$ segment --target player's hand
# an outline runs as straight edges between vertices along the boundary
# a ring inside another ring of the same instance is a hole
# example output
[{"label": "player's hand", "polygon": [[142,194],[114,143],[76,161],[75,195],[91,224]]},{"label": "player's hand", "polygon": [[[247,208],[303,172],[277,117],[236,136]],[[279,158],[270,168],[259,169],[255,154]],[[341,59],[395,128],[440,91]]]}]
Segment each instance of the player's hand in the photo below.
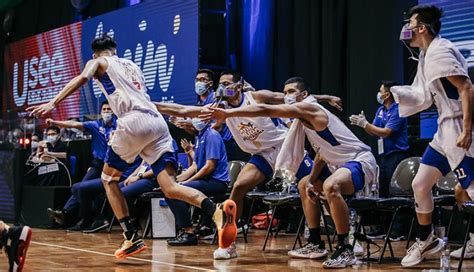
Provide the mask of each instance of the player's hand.
[{"label": "player's hand", "polygon": [[51,118],[47,118],[45,121],[48,126],[51,126],[55,124],[54,120]]},{"label": "player's hand", "polygon": [[361,111],[361,113],[357,115],[351,115],[349,118],[350,122],[351,120],[351,125],[355,125],[361,127],[361,128],[365,128],[367,126],[368,122],[363,111]]},{"label": "player's hand", "polygon": [[219,123],[221,124],[225,122],[225,120],[227,117],[227,112],[225,109],[217,108],[208,108],[207,107],[208,111],[199,115],[198,118],[199,118],[205,122],[208,122],[214,119]]},{"label": "player's hand", "polygon": [[340,111],[342,111],[343,110],[342,105],[342,99],[336,96],[329,96],[328,104],[329,104],[333,107],[334,107]]},{"label": "player's hand", "polygon": [[319,199],[320,193],[315,191],[314,188],[314,186],[309,184],[306,189],[306,194],[307,196],[310,200],[312,202],[315,204],[317,204]]},{"label": "player's hand", "polygon": [[29,107],[25,110],[30,112],[30,116],[34,116],[41,117],[51,112],[55,107],[54,103],[51,100],[50,102],[43,104]]},{"label": "player's hand", "polygon": [[461,134],[458,137],[456,142],[456,146],[460,147],[467,150],[468,149],[469,149],[472,142],[472,133],[471,131],[467,132],[463,130]]},{"label": "player's hand", "polygon": [[186,153],[188,153],[194,150],[194,145],[186,139],[184,138],[182,139],[181,140],[181,146]]},{"label": "player's hand", "polygon": [[138,180],[139,180],[139,179],[138,175],[134,176],[131,176],[127,178],[124,182],[125,187],[126,186],[130,185],[134,183]]}]

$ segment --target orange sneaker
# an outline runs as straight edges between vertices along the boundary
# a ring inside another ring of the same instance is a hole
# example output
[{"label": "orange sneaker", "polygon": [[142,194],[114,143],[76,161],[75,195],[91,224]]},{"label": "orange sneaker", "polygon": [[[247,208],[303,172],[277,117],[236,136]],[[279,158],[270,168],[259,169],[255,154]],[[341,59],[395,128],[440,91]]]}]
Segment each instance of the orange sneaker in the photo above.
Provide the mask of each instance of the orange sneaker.
[{"label": "orange sneaker", "polygon": [[235,242],[237,235],[236,217],[237,207],[233,200],[228,199],[221,204],[218,204],[214,213],[213,219],[218,229],[218,233],[219,245],[220,248],[227,248]]},{"label": "orange sneaker", "polygon": [[121,245],[119,249],[116,250],[114,254],[116,258],[121,260],[139,253],[147,249],[147,247],[142,238],[136,233],[134,234],[130,240],[127,239],[125,233],[122,235],[124,236],[124,240]]}]

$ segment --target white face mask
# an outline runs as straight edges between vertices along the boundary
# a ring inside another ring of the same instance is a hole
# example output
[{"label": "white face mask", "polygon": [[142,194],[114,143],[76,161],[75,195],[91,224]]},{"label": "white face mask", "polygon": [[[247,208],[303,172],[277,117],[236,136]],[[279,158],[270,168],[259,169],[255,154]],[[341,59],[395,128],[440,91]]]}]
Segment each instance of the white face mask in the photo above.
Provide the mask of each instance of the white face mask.
[{"label": "white face mask", "polygon": [[202,131],[207,125],[207,123],[203,121],[202,120],[197,118],[193,118],[192,121],[193,126],[197,129],[195,130]]},{"label": "white face mask", "polygon": [[34,152],[38,147],[39,143],[36,141],[32,141],[31,144],[31,148]]},{"label": "white face mask", "polygon": [[208,86],[207,83],[201,82],[196,82],[195,85],[195,91],[197,95],[201,95],[205,94],[208,90]]},{"label": "white face mask", "polygon": [[102,113],[101,115],[104,122],[105,123],[111,122],[109,121],[112,120],[113,114],[111,113]]},{"label": "white face mask", "polygon": [[284,98],[284,103],[289,105],[293,104],[297,102],[296,100],[296,96],[292,95],[285,95]]},{"label": "white face mask", "polygon": [[54,136],[50,135],[49,137],[48,135],[46,141],[52,144],[54,144],[57,140],[59,135]]}]

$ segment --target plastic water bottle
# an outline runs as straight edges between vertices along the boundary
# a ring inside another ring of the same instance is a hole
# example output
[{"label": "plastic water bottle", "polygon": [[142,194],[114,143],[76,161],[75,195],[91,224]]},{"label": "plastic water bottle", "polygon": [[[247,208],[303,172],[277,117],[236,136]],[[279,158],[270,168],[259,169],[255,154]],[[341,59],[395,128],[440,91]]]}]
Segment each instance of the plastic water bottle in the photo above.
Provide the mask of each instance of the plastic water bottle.
[{"label": "plastic water bottle", "polygon": [[448,243],[448,239],[449,238],[445,237],[443,239],[444,246],[443,244],[443,250],[441,254],[440,261],[440,270],[443,271],[449,271],[450,269],[450,253]]},{"label": "plastic water bottle", "polygon": [[349,236],[352,237],[356,230],[356,225],[357,215],[355,210],[354,209],[350,209],[349,212],[349,223],[350,225]]}]

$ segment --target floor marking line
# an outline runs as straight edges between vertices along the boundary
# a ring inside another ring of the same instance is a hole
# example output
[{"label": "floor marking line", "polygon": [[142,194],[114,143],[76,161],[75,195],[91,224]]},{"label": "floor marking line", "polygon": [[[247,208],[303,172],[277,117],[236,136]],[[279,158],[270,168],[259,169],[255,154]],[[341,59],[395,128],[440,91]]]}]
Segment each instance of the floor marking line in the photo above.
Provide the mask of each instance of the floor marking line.
[{"label": "floor marking line", "polygon": [[[127,259],[140,261],[152,263],[165,265],[178,267],[182,268],[198,270],[203,271],[216,271],[214,270],[197,267],[189,266],[178,264],[169,263],[160,261],[144,259],[135,257],[128,257]],[[59,248],[70,250],[83,252],[88,253],[95,254],[112,257],[116,257],[112,254],[95,251],[64,246],[33,241],[30,243],[34,244]]]}]

